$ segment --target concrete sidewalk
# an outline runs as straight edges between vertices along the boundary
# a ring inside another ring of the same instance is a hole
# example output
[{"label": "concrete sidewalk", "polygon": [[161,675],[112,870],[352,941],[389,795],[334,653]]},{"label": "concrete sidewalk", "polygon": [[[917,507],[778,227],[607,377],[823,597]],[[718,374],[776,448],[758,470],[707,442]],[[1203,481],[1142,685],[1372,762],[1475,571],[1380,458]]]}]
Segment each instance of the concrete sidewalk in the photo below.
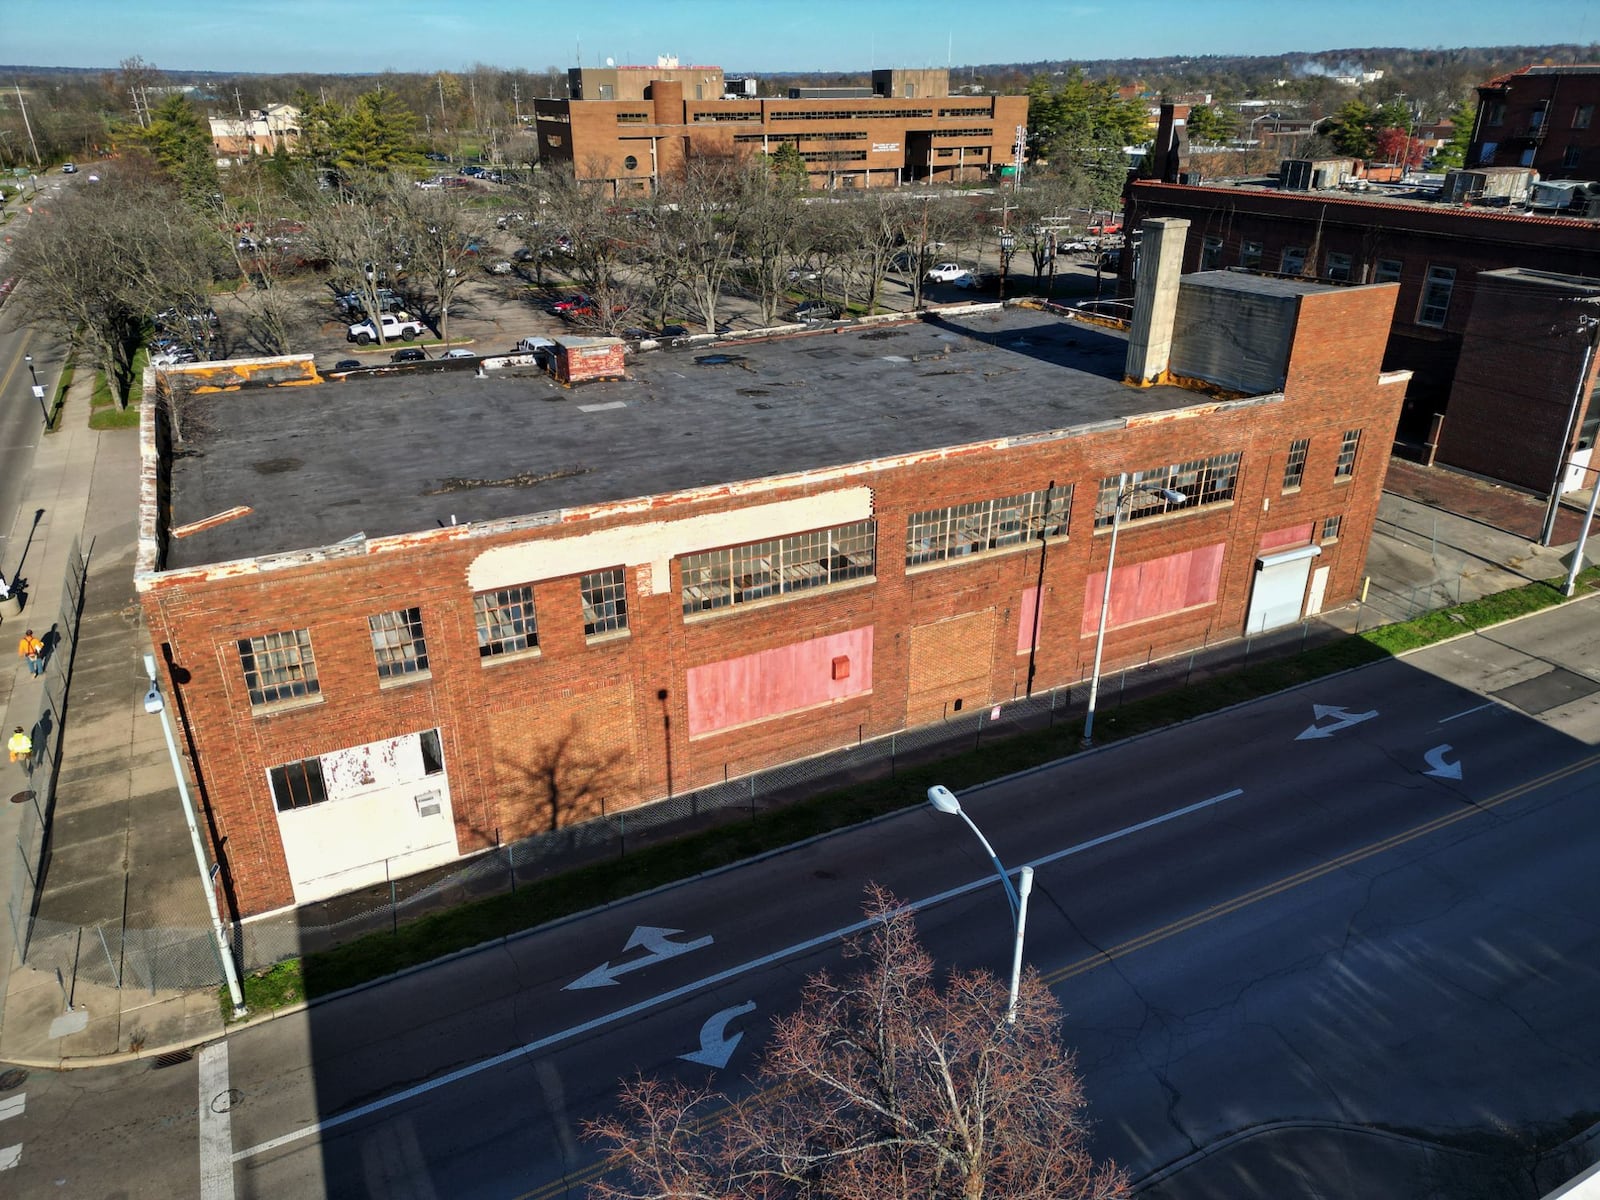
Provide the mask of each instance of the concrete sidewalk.
[{"label": "concrete sidewalk", "polygon": [[[0,921],[0,1061],[47,1067],[93,1065],[109,1057],[197,1043],[222,1035],[224,1027],[214,987],[150,987],[156,972],[140,969],[134,948],[155,941],[166,952],[182,939],[192,975],[218,975],[204,898],[159,723],[138,702],[147,684],[141,657],[150,650],[132,582],[139,468],[137,435],[131,430],[96,432],[87,428],[93,373],[85,370],[74,380],[57,432],[41,439],[16,527],[0,556],[9,574],[26,547],[20,574],[29,581],[28,606],[16,629],[8,620],[0,633],[10,637],[37,620],[47,629],[61,606],[63,577],[74,536],[89,553],[88,577],[65,719],[51,835],[51,858],[38,908],[28,966],[17,963],[9,921]],[[1324,614],[1322,624],[1350,631],[1563,573],[1561,556],[1575,538],[1582,510],[1564,509],[1554,550],[1532,544],[1544,507],[1536,498],[1443,470],[1392,463],[1367,564],[1371,585],[1367,601]],[[0,696],[9,724],[29,726],[38,718],[42,689],[5,645],[0,648]],[[14,846],[22,805],[0,805],[0,846]],[[0,895],[8,895],[15,853],[0,857]],[[15,766],[6,796],[29,782]]]},{"label": "concrete sidewalk", "polygon": [[[148,646],[132,585],[139,464],[136,430],[93,431],[87,428],[94,372],[81,369],[74,378],[55,432],[41,438],[17,521],[0,561],[28,583],[24,615],[5,622],[0,634],[13,640],[32,624],[41,633],[57,619],[72,542],[78,537],[90,562],[61,735],[60,766],[49,830],[50,860],[39,902],[28,966],[18,962],[10,920],[0,922],[0,1061],[47,1066],[175,1043],[191,1044],[221,1033],[223,1023],[213,991],[163,991],[135,986],[120,961],[103,965],[95,976],[126,987],[90,984],[78,969],[80,962],[124,945],[124,928],[209,929],[206,907],[158,719],[145,714],[139,700],[146,686],[142,657]],[[31,727],[39,717],[43,684],[31,678],[8,644],[0,647],[0,694],[5,697],[7,726]],[[14,849],[23,806],[6,804],[0,812],[0,844]],[[9,895],[19,858],[15,850],[0,859],[0,896]],[[29,783],[15,765],[4,795]]]}]

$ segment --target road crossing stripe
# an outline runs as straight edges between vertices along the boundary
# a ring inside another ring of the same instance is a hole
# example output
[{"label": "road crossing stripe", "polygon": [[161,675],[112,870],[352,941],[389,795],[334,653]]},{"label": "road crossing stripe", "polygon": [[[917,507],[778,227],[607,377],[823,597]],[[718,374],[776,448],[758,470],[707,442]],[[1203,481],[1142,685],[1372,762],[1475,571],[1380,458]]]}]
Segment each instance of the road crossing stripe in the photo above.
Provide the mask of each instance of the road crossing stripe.
[{"label": "road crossing stripe", "polygon": [[200,1200],[232,1200],[235,1194],[232,1161],[231,1108],[227,1048],[225,1040],[202,1047],[198,1062],[198,1088],[200,1191]]},{"label": "road crossing stripe", "polygon": [[14,1097],[0,1102],[0,1120],[23,1115],[25,1107],[25,1093],[20,1093]]},{"label": "road crossing stripe", "polygon": [[22,1144],[0,1148],[0,1170],[12,1169],[19,1165],[22,1149]]}]

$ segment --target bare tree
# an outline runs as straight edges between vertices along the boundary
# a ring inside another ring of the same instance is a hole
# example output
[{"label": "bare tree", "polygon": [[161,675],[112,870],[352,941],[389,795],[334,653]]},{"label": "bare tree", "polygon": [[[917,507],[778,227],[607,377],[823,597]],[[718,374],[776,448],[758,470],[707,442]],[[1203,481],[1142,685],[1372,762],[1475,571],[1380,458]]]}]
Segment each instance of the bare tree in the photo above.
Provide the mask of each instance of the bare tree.
[{"label": "bare tree", "polygon": [[797,183],[774,168],[770,159],[756,155],[745,165],[741,191],[744,219],[741,233],[747,279],[752,283],[759,302],[763,324],[773,325],[791,279],[790,273],[801,265],[806,253],[802,215],[805,209]]},{"label": "bare tree", "polygon": [[718,311],[740,250],[743,228],[747,219],[744,170],[734,158],[696,156],[688,158],[678,178],[663,181],[666,202],[655,209],[665,240],[680,247],[683,286],[692,312],[708,334],[716,332]]},{"label": "bare tree", "polygon": [[330,263],[337,287],[355,292],[365,313],[371,317],[378,343],[383,344],[381,292],[390,287],[389,273],[403,266],[406,246],[389,198],[389,184],[385,179],[371,177],[361,186],[319,191],[306,223],[306,237],[319,255]]},{"label": "bare tree", "polygon": [[1015,1025],[1006,1024],[1007,988],[984,972],[952,972],[941,987],[931,958],[916,939],[911,917],[884,890],[872,888],[867,911],[875,923],[851,948],[864,962],[861,972],[842,981],[822,972],[809,980],[796,1013],[778,1020],[752,1096],[734,1102],[714,1093],[642,1079],[623,1087],[621,1115],[589,1123],[585,1135],[611,1145],[614,1176],[591,1185],[590,1195],[605,1200],[708,1197],[783,1200],[1113,1200],[1128,1195],[1128,1178],[1113,1163],[1096,1163],[1087,1146],[1086,1102],[1073,1055],[1060,1040],[1061,1008],[1035,971],[1023,980]]},{"label": "bare tree", "polygon": [[615,334],[637,299],[636,289],[630,284],[624,269],[636,255],[641,237],[624,212],[610,200],[604,184],[579,181],[568,171],[547,175],[542,215],[555,225],[556,236],[568,239],[559,261],[593,301],[589,313],[575,313],[573,318],[603,334]]},{"label": "bare tree", "polygon": [[427,288],[438,305],[438,327],[441,340],[448,342],[450,307],[487,241],[490,225],[484,208],[466,203],[451,191],[418,189],[402,178],[394,181],[386,201],[394,213],[394,222],[406,246],[412,285]]}]

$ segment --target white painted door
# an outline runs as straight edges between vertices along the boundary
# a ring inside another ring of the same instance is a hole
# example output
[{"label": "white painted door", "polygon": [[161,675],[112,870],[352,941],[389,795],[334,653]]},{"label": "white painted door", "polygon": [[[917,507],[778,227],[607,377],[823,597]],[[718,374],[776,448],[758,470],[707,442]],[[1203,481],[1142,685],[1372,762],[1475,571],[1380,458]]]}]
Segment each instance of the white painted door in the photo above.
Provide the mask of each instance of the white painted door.
[{"label": "white painted door", "polygon": [[1326,566],[1316,567],[1312,573],[1310,591],[1306,602],[1305,611],[1306,616],[1316,615],[1322,611],[1326,586],[1330,568]]},{"label": "white painted door", "polygon": [[1251,635],[1292,624],[1298,620],[1302,612],[1313,557],[1321,551],[1316,547],[1302,547],[1295,550],[1261,556],[1258,560],[1245,633]]}]

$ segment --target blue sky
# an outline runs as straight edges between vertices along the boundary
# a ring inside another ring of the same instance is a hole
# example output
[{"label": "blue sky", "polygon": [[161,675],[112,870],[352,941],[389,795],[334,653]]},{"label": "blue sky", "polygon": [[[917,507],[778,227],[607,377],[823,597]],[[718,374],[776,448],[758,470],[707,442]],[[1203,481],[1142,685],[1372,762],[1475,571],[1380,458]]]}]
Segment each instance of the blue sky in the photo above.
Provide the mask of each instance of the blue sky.
[{"label": "blue sky", "polygon": [[1262,54],[1373,45],[1439,46],[1600,41],[1600,0],[1451,0],[1426,3],[1373,0],[982,0],[337,0],[0,0],[0,60],[19,65],[109,67],[134,54],[164,69],[343,72],[460,70],[476,64],[533,70],[605,63],[652,63],[658,55],[739,71],[853,70],[1145,55]]}]

